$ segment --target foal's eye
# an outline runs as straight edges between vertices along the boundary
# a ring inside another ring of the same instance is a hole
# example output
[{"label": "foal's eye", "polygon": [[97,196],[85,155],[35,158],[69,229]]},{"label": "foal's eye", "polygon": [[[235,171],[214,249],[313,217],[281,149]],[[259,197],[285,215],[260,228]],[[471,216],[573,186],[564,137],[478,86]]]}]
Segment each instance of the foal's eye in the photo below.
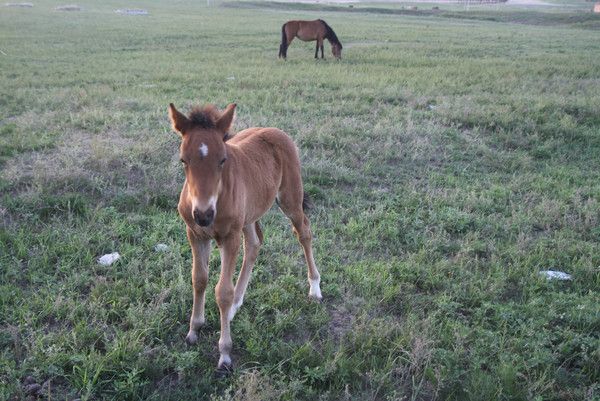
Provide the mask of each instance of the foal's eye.
[{"label": "foal's eye", "polygon": [[219,162],[219,166],[222,167],[227,159],[228,158],[224,158]]},{"label": "foal's eye", "polygon": [[183,165],[187,165],[187,163],[183,158],[181,159],[180,160],[180,161]]}]

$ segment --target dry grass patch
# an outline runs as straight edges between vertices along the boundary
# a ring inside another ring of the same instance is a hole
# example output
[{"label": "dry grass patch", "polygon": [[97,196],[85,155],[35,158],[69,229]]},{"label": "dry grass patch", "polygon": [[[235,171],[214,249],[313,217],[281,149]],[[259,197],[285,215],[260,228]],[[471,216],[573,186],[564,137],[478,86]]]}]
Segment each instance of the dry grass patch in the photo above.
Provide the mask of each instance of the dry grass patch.
[{"label": "dry grass patch", "polygon": [[174,199],[181,183],[178,165],[176,161],[176,146],[170,143],[171,136],[153,136],[146,138],[123,136],[120,132],[110,131],[99,134],[92,134],[81,131],[72,131],[61,138],[54,148],[44,151],[33,152],[21,155],[8,161],[2,172],[2,178],[12,183],[12,188],[16,196],[25,196],[43,193],[57,194],[74,192],[94,197],[99,201],[109,202],[116,196],[136,196],[141,204],[147,204],[155,196],[161,194],[171,195]]}]

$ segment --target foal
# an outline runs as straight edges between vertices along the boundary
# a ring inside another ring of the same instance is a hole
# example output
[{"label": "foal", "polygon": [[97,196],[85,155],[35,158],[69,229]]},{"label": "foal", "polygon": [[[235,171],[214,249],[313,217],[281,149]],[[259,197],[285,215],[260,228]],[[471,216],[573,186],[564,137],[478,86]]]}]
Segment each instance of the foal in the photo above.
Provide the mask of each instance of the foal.
[{"label": "foal", "polygon": [[[309,221],[303,211],[304,196],[298,152],[291,138],[281,130],[274,128],[249,128],[230,138],[228,133],[234,117],[236,104],[230,104],[222,113],[212,105],[193,109],[187,117],[170,104],[169,113],[173,128],[181,135],[180,157],[185,171],[185,181],[180,196],[178,210],[187,227],[187,236],[192,250],[193,262],[192,266],[193,304],[189,331],[186,338],[188,344],[195,344],[198,338],[197,331],[205,322],[205,291],[208,280],[208,262],[211,249],[211,238],[215,240],[220,251],[221,261],[220,277],[215,289],[216,299],[220,312],[221,332],[219,342],[220,357],[217,369],[224,371],[230,370],[232,365],[230,354],[232,346],[230,323],[242,303],[254,263],[263,238],[258,220],[267,212],[275,200],[292,223],[294,232],[302,246],[308,267],[309,297],[321,300],[320,276],[314,262],[311,243],[312,239]],[[244,250],[242,266],[235,287],[232,281],[243,232]]]}]

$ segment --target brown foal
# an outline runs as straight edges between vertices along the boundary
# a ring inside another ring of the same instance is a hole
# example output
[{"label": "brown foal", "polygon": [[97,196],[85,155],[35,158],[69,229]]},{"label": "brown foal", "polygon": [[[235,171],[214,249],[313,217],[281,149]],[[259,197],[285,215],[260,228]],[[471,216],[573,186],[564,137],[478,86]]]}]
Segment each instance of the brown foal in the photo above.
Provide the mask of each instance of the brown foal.
[{"label": "brown foal", "polygon": [[[190,345],[196,343],[198,338],[197,331],[205,322],[205,292],[208,280],[208,265],[212,238],[216,241],[221,257],[221,271],[215,294],[220,313],[221,332],[219,342],[220,358],[218,364],[218,370],[229,370],[232,366],[231,356],[232,342],[230,330],[230,323],[241,305],[263,237],[258,220],[265,214],[276,199],[283,213],[291,220],[294,232],[303,248],[308,269],[309,297],[321,300],[320,277],[313,258],[310,224],[302,209],[304,196],[299,156],[295,144],[287,134],[277,128],[248,128],[231,137],[228,133],[234,118],[236,104],[230,104],[222,113],[212,105],[193,109],[187,117],[170,104],[169,113],[173,128],[181,135],[180,157],[185,171],[185,181],[180,196],[178,211],[187,226],[187,235],[192,251],[193,261],[192,268],[193,304],[189,330],[186,340]],[[243,234],[243,261],[235,287],[233,281],[237,258]]]}]

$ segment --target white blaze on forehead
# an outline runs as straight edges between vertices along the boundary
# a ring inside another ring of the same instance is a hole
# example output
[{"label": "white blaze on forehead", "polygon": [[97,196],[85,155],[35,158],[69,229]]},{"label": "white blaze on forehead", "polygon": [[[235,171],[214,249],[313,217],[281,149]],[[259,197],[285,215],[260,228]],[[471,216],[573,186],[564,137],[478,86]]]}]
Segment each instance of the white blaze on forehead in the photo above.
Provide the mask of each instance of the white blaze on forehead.
[{"label": "white blaze on forehead", "polygon": [[199,148],[200,155],[204,158],[205,157],[208,155],[208,148],[206,144],[202,143],[201,144]]}]

